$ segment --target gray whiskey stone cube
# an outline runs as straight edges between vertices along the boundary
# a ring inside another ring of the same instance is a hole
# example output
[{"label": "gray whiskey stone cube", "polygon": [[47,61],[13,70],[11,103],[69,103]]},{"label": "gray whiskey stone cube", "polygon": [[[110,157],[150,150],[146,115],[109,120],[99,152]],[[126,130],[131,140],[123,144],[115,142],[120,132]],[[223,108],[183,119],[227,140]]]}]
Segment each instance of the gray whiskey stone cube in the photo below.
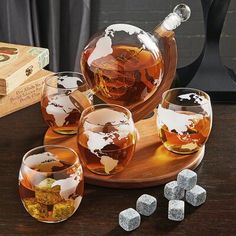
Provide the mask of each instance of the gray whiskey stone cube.
[{"label": "gray whiskey stone cube", "polygon": [[179,200],[183,198],[185,193],[185,190],[182,188],[178,186],[177,181],[172,181],[168,183],[167,183],[164,188],[164,194],[165,198],[167,198],[169,200]]},{"label": "gray whiskey stone cube", "polygon": [[186,201],[190,204],[194,206],[198,206],[202,204],[206,201],[206,190],[200,186],[198,185],[195,186],[195,187],[190,190],[186,191]]},{"label": "gray whiskey stone cube", "polygon": [[140,226],[141,218],[140,214],[135,210],[133,208],[129,208],[124,210],[119,214],[119,225],[126,231],[130,231],[134,230]]},{"label": "gray whiskey stone cube", "polygon": [[145,216],[149,216],[154,213],[155,209],[156,211],[157,204],[157,200],[156,198],[152,196],[147,194],[142,194],[137,200],[136,205],[136,209],[140,214]]},{"label": "gray whiskey stone cube", "polygon": [[180,200],[171,200],[169,201],[168,210],[168,219],[175,221],[182,221],[184,218],[184,209],[185,205],[184,201]]},{"label": "gray whiskey stone cube", "polygon": [[177,176],[177,180],[178,186],[186,190],[190,190],[191,189],[196,185],[197,181],[197,175],[194,171],[187,169],[185,169],[180,172],[179,173]]}]

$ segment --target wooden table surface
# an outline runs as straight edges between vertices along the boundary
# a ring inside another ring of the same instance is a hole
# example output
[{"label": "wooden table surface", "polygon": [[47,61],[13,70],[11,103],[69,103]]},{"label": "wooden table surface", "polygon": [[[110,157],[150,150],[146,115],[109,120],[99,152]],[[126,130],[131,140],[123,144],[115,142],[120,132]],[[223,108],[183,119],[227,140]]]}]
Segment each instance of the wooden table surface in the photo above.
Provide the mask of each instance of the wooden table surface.
[{"label": "wooden table surface", "polygon": [[[184,221],[178,223],[167,220],[167,206],[168,202],[163,196],[163,186],[135,190],[121,190],[98,187],[90,185],[86,185],[84,198],[78,210],[71,218],[64,222],[57,224],[47,224],[38,222],[28,215],[21,203],[18,193],[18,173],[20,166],[22,157],[27,150],[42,144],[44,134],[47,128],[42,119],[40,111],[39,104],[30,107],[0,119],[0,156],[1,160],[0,165],[0,235],[86,235],[147,235],[202,235],[223,235],[225,236],[236,235],[236,119],[236,105],[231,105],[217,104],[213,106],[214,116],[213,129],[209,140],[206,146],[206,153],[203,162],[197,170],[198,176],[198,183],[207,190],[207,200],[205,204],[197,208],[191,207],[186,204],[186,212]],[[127,233],[118,226],[118,216],[119,212],[128,207],[135,207],[136,200],[143,192],[158,197],[158,209],[151,217],[142,217],[141,227],[131,233]]]}]

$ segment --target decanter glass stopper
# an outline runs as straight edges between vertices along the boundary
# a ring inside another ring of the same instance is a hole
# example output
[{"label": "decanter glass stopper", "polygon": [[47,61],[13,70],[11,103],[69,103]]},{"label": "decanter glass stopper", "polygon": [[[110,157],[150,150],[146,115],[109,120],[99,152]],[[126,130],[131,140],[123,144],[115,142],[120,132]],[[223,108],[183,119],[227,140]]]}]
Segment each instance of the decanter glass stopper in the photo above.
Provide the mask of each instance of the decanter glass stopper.
[{"label": "decanter glass stopper", "polygon": [[180,16],[181,20],[181,22],[185,22],[186,21],[190,18],[191,12],[190,7],[185,4],[180,4],[176,6],[173,10],[173,12]]},{"label": "decanter glass stopper", "polygon": [[162,26],[166,29],[166,30],[171,31],[177,28],[181,23],[182,22],[184,22],[188,20],[191,14],[191,11],[189,7],[185,4],[179,4],[174,8],[173,12],[168,15],[164,20],[161,25]]}]

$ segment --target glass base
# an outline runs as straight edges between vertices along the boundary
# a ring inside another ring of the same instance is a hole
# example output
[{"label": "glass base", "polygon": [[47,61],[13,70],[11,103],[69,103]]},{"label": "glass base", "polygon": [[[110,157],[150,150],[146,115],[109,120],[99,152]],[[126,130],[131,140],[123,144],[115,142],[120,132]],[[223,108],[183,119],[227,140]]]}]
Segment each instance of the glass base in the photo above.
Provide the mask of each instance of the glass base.
[{"label": "glass base", "polygon": [[61,221],[45,221],[34,218],[38,221],[44,223],[52,224],[53,223],[59,223],[67,220],[68,219],[70,218],[59,220]]},{"label": "glass base", "polygon": [[57,129],[53,128],[51,129],[56,133],[64,135],[72,135],[77,134],[77,128],[76,130],[72,129],[63,129],[55,128]]},{"label": "glass base", "polygon": [[183,149],[181,150],[180,146],[177,150],[177,148],[174,148],[170,146],[165,143],[163,143],[164,147],[169,151],[177,154],[186,155],[196,153],[198,150],[199,152],[200,147],[197,148],[193,150],[189,150]]},{"label": "glass base", "polygon": [[124,166],[123,168],[117,168],[109,173],[109,174],[104,171],[104,168],[100,168],[92,169],[87,166],[86,168],[91,172],[98,175],[105,176],[111,176],[116,174],[124,170]]},{"label": "glass base", "polygon": [[26,207],[23,201],[21,200],[24,207],[26,211],[31,217],[40,222],[45,223],[51,224],[54,223],[59,223],[67,220],[72,216],[73,216],[76,211],[78,208],[74,210],[74,211],[71,215],[67,216],[67,218],[59,220],[45,220],[38,218],[37,218],[32,215],[31,214]]}]

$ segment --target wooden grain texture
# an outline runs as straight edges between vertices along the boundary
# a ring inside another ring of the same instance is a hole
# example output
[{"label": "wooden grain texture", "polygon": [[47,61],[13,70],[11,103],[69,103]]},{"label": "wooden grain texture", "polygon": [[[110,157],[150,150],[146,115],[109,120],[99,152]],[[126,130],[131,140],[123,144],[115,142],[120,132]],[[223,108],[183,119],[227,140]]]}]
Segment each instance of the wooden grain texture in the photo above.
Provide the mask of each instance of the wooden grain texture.
[{"label": "wooden grain texture", "polygon": [[158,209],[151,217],[142,217],[141,227],[129,235],[144,235],[148,236],[157,235],[171,235],[175,236],[184,235],[189,235],[193,236],[197,235],[230,236],[236,235],[236,183],[236,147],[235,143],[236,133],[236,105],[227,105],[223,104],[213,106],[214,117],[213,128],[210,138],[206,146],[206,151],[203,162],[197,169],[198,177],[198,183],[207,190],[207,200],[205,204],[198,208],[190,207],[187,203],[185,218],[184,222],[172,222],[167,219],[167,208],[168,202],[163,196],[163,186],[142,189],[122,190],[99,187],[88,185],[85,186],[85,195],[81,205],[75,214],[68,220],[62,223],[56,225],[39,223],[27,214],[19,199],[17,182],[18,176],[18,172],[23,154],[28,150],[43,143],[43,138],[47,128],[42,120],[39,106],[35,105],[0,119],[0,155],[1,159],[0,170],[0,235],[24,235],[40,236],[49,235],[98,236],[102,235],[117,236],[128,235],[117,225],[119,212],[128,207],[135,207],[136,200],[142,193],[147,193],[158,197]]},{"label": "wooden grain texture", "polygon": [[[124,188],[128,189],[135,188],[141,188],[160,185],[172,180],[176,179],[177,174],[183,169],[187,168],[194,169],[201,163],[204,153],[205,147],[198,152],[191,155],[180,155],[169,152],[162,144],[157,134],[156,121],[156,113],[151,118],[139,121],[135,125],[138,131],[140,138],[137,143],[134,157],[125,169],[120,173],[115,175],[109,176],[95,175],[86,168],[84,170],[85,182],[87,183],[105,187],[118,188]],[[77,141],[76,135],[70,136],[61,135],[56,133],[51,129],[48,129],[45,135],[44,144],[53,144],[65,146],[72,148],[78,153]]]}]

